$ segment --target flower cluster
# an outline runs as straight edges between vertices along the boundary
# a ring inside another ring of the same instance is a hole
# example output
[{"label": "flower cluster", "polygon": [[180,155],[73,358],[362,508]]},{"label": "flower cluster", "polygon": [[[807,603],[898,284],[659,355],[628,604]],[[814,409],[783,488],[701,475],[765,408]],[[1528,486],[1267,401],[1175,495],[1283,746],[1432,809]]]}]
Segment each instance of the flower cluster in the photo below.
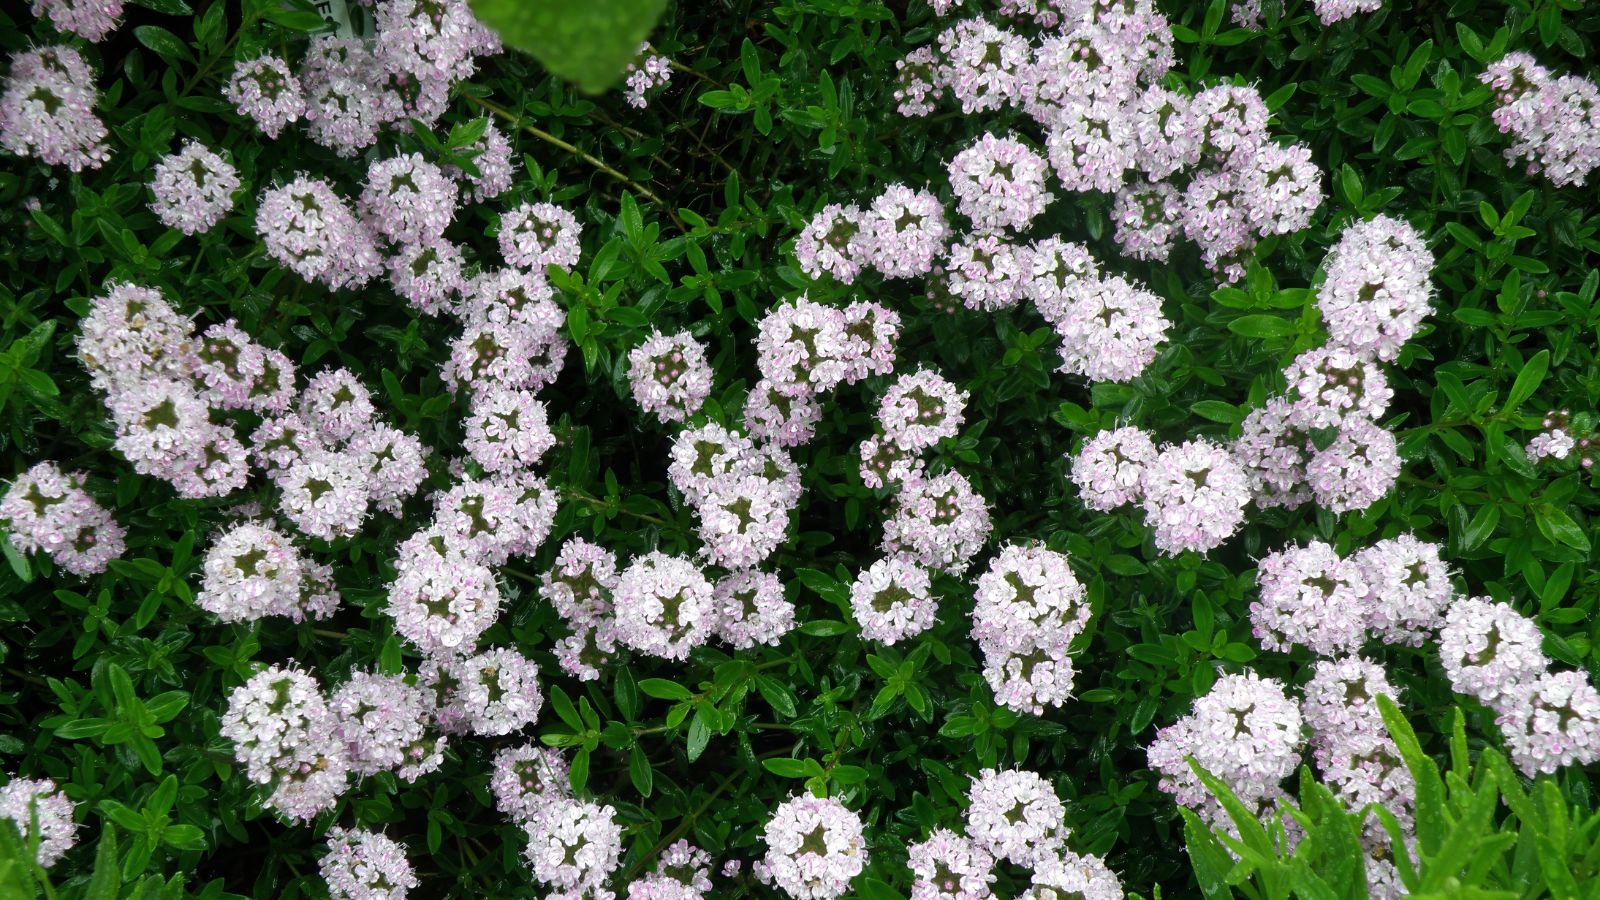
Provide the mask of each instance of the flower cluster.
[{"label": "flower cluster", "polygon": [[391,770],[408,782],[437,769],[442,764],[446,738],[440,735],[431,735],[426,730],[434,714],[434,699],[427,690],[402,675],[381,675],[357,671],[331,695],[329,706],[337,721],[338,737],[348,751],[351,769],[358,777]]},{"label": "flower cluster", "polygon": [[65,475],[54,462],[40,462],[16,478],[0,500],[0,519],[13,546],[22,553],[44,552],[56,563],[75,575],[87,576],[103,572],[111,560],[121,556],[125,549],[125,529],[114,520],[109,512],[84,490],[84,476],[80,473]]},{"label": "flower cluster", "polygon": [[332,568],[306,560],[288,537],[268,525],[242,521],[215,540],[204,558],[202,585],[195,598],[197,605],[226,622],[253,621],[269,615],[287,616],[298,623],[308,617],[321,619],[331,616],[340,602],[340,595],[332,583]]},{"label": "flower cluster", "polygon": [[528,744],[502,748],[495,756],[489,784],[498,810],[514,824],[521,826],[542,818],[550,811],[553,801],[570,797],[569,767],[557,750]]},{"label": "flower cluster", "polygon": [[861,817],[847,808],[837,799],[799,795],[784,801],[772,813],[762,831],[767,852],[758,864],[761,875],[796,900],[829,900],[845,895],[855,877],[864,869],[868,856]]},{"label": "flower cluster", "polygon": [[920,634],[934,624],[938,605],[931,593],[931,579],[927,569],[905,558],[888,558],[879,560],[858,574],[850,589],[850,606],[864,638],[889,644]]},{"label": "flower cluster", "polygon": [[1570,764],[1586,765],[1600,758],[1600,696],[1581,671],[1551,672],[1542,648],[1542,634],[1537,624],[1506,605],[1483,597],[1457,600],[1446,610],[1439,638],[1439,656],[1455,691],[1473,696],[1493,709],[1513,760],[1529,776],[1551,772]]},{"label": "flower cluster", "polygon": [[[1399,696],[1379,664],[1354,656],[1335,660],[1321,660],[1314,666],[1312,678],[1305,686],[1301,709],[1312,736],[1311,747],[1325,784],[1351,809],[1360,809],[1376,802],[1393,814],[1403,831],[1402,838],[1407,847],[1414,842],[1415,783],[1384,723],[1376,698],[1384,695],[1397,702]],[[1366,851],[1379,857],[1392,855],[1392,836],[1374,823],[1363,829],[1361,840]],[[1374,896],[1392,896],[1381,889],[1384,869],[1368,865],[1368,880]]]},{"label": "flower cluster", "polygon": [[72,33],[90,42],[99,42],[118,27],[123,11],[123,0],[32,0],[32,14],[36,17],[48,16],[53,26],[59,31]]},{"label": "flower cluster", "polygon": [[992,531],[992,522],[985,499],[975,491],[966,477],[955,471],[948,471],[934,477],[909,479],[895,496],[892,515],[884,526],[883,551],[890,556],[902,554],[924,566],[957,576],[965,571]]},{"label": "flower cluster", "polygon": [[1221,676],[1205,695],[1195,700],[1190,714],[1161,730],[1148,750],[1148,764],[1160,774],[1160,788],[1173,796],[1177,803],[1196,811],[1216,826],[1227,819],[1218,802],[1209,795],[1187,760],[1192,756],[1204,769],[1227,784],[1245,805],[1260,805],[1281,795],[1280,783],[1299,764],[1303,722],[1300,710],[1285,692],[1283,683],[1248,672]]},{"label": "flower cluster", "polygon": [[1590,427],[1591,415],[1573,416],[1569,409],[1548,412],[1540,422],[1540,432],[1527,443],[1525,452],[1529,460],[1536,463],[1546,459],[1563,461],[1573,458],[1582,469],[1590,469],[1594,465],[1597,448]]},{"label": "flower cluster", "polygon": [[0,146],[19,156],[35,156],[48,165],[66,166],[71,172],[100,168],[111,156],[105,141],[109,132],[95,111],[98,95],[94,74],[81,52],[67,44],[14,52],[10,60],[10,70],[0,94]]},{"label": "flower cluster", "polygon": [[671,58],[651,52],[650,44],[646,42],[639,45],[636,59],[629,64],[625,72],[626,99],[630,106],[641,109],[648,107],[646,94],[654,89],[664,87],[672,78]]},{"label": "flower cluster", "polygon": [[1331,341],[1354,353],[1392,362],[1401,346],[1412,338],[1430,311],[1432,289],[1430,275],[1434,262],[1421,234],[1408,223],[1384,215],[1349,225],[1323,262],[1326,278],[1317,290],[1318,306]]},{"label": "flower cluster", "polygon": [[38,841],[34,860],[41,868],[51,868],[76,842],[75,804],[50,780],[13,777],[0,790],[0,819],[9,820],[20,833],[24,846]]},{"label": "flower cluster", "polygon": [[523,825],[529,841],[525,853],[535,879],[569,896],[592,895],[599,891],[617,867],[622,848],[622,830],[612,807],[570,798],[549,798],[548,808],[539,816]]},{"label": "flower cluster", "polygon": [[347,789],[351,762],[348,749],[341,740],[337,721],[315,678],[306,672],[274,666],[259,673],[231,691],[221,723],[221,735],[234,743],[235,755],[251,782],[271,788],[265,802],[290,820],[307,820],[332,807]]},{"label": "flower cluster", "polygon": [[[958,21],[899,63],[901,83],[895,95],[902,115],[919,116],[932,112],[938,94],[948,92],[967,114],[1009,107],[1021,109],[1040,127],[1049,166],[1065,190],[1112,192],[1118,240],[1127,256],[1163,260],[1180,232],[1198,245],[1205,263],[1230,282],[1243,276],[1245,262],[1258,239],[1304,229],[1323,198],[1322,176],[1304,145],[1283,146],[1270,139],[1265,102],[1254,88],[1223,84],[1187,96],[1159,84],[1174,61],[1172,30],[1148,3],[1098,4],[1064,15],[1054,3],[1008,0],[1000,11],[1045,27],[1037,41],[978,17]],[[988,135],[951,165],[952,187],[965,212],[979,228],[1022,227],[1049,201],[1039,177],[1046,159],[1009,138],[1000,141]],[[1010,200],[998,216],[980,206],[1002,196]],[[980,276],[992,283],[999,272],[991,268]]]},{"label": "flower cluster", "polygon": [[1095,900],[1121,900],[1121,884],[1100,858],[1076,854],[1065,847],[1071,835],[1065,819],[1065,808],[1051,783],[1032,771],[984,769],[972,780],[968,793],[963,835],[945,827],[935,827],[924,840],[908,846],[908,865],[915,877],[911,892],[912,900],[990,900],[997,862],[1003,861],[1032,870],[1032,888],[1021,896],[1042,899],[1080,894]]},{"label": "flower cluster", "polygon": [[1091,614],[1084,586],[1078,581],[1064,555],[1039,546],[1005,546],[977,581],[971,632],[983,653],[983,676],[993,691],[997,703],[1020,712],[1042,715],[1045,706],[1060,706],[1070,697],[1075,672],[1069,653],[1070,643],[1084,631]]},{"label": "flower cluster", "polygon": [[336,826],[328,831],[328,852],[319,862],[319,870],[327,886],[331,900],[404,900],[409,890],[416,888],[419,883],[405,854],[404,846],[383,834],[359,829],[347,829]]},{"label": "flower cluster", "polygon": [[241,185],[236,169],[219,155],[198,142],[189,140],[181,150],[161,159],[155,166],[151,186],[153,198],[151,208],[162,223],[190,235],[206,231],[216,225],[234,207],[234,195]]},{"label": "flower cluster", "polygon": [[1584,185],[1588,174],[1600,164],[1600,88],[1592,81],[1577,75],[1556,76],[1526,52],[1513,52],[1487,67],[1479,79],[1493,91],[1497,106],[1491,118],[1502,133],[1510,135],[1513,143],[1504,152],[1509,164],[1525,159],[1528,175],[1541,174],[1556,186]]},{"label": "flower cluster", "polygon": [[713,377],[704,347],[686,331],[667,336],[657,331],[629,353],[629,379],[634,399],[646,411],[655,414],[662,422],[680,422],[696,413],[710,394]]},{"label": "flower cluster", "polygon": [[709,875],[710,854],[680,839],[665,849],[656,860],[655,871],[629,884],[627,900],[701,900],[712,887]]},{"label": "flower cluster", "polygon": [[1226,448],[1201,437],[1178,445],[1164,445],[1144,468],[1138,495],[1157,549],[1171,556],[1189,550],[1203,553],[1215,548],[1237,531],[1244,519],[1244,509],[1250,498],[1248,480],[1244,469]]},{"label": "flower cluster", "polygon": [[1420,646],[1435,635],[1443,623],[1442,613],[1455,597],[1448,572],[1439,555],[1439,547],[1406,534],[1378,542],[1344,559],[1330,546],[1319,541],[1270,553],[1260,561],[1257,574],[1259,596],[1250,610],[1255,636],[1270,650],[1287,651],[1298,644],[1323,657],[1334,658],[1356,653],[1372,634],[1393,645]]},{"label": "flower cluster", "polygon": [[311,39],[297,75],[283,58],[268,54],[238,63],[223,94],[242,115],[249,116],[268,137],[276,138],[283,127],[304,118],[311,139],[349,158],[375,143],[384,127],[402,128],[409,118],[431,126],[445,110],[453,85],[474,73],[476,57],[500,51],[498,38],[474,18],[465,0],[374,0],[371,4],[375,33],[370,40],[322,34]]}]

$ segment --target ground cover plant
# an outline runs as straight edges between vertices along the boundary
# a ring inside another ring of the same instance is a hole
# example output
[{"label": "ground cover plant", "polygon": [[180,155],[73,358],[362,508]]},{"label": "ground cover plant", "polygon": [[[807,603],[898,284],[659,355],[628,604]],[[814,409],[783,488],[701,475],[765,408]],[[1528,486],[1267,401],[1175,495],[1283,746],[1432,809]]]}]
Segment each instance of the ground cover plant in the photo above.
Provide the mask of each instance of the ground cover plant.
[{"label": "ground cover plant", "polygon": [[7,63],[0,89],[0,400],[6,468],[0,504],[0,900],[29,897],[1109,898],[1113,897],[1600,896],[1594,474],[1600,277],[1600,95],[1589,60],[1600,16],[1577,1],[1147,3],[1142,0],[540,0],[242,0],[37,0],[0,9]]}]

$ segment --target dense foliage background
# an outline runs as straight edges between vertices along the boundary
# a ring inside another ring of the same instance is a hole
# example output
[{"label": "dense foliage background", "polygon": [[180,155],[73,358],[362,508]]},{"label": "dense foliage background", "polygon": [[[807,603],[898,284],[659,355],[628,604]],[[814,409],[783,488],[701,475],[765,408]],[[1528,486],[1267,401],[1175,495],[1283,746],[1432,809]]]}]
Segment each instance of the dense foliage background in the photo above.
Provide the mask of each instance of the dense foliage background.
[{"label": "dense foliage background", "polygon": [[[1159,360],[1132,385],[1093,385],[1055,373],[1053,334],[1029,309],[983,314],[935,305],[914,282],[812,283],[793,264],[792,239],[823,203],[866,200],[894,180],[943,192],[947,158],[995,123],[944,110],[919,121],[894,114],[894,63],[940,28],[921,0],[705,0],[671,5],[650,39],[680,70],[643,111],[613,92],[589,97],[515,52],[489,58],[455,97],[444,125],[493,114],[512,138],[522,163],[512,195],[571,206],[583,224],[583,263],[557,283],[574,352],[546,400],[560,441],[549,469],[563,496],[557,529],[540,553],[500,570],[512,604],[484,643],[514,644],[541,662],[550,700],[535,732],[587,762],[587,789],[617,807],[627,829],[624,872],[636,872],[680,835],[722,858],[754,859],[770,808],[815,774],[866,818],[874,857],[857,891],[875,899],[908,890],[902,845],[960,817],[957,800],[978,768],[1017,764],[1046,774],[1068,804],[1075,850],[1104,854],[1132,892],[1194,893],[1177,811],[1146,769],[1144,746],[1217,677],[1245,664],[1295,683],[1310,658],[1260,652],[1245,620],[1256,557],[1293,541],[1320,537],[1344,552],[1406,531],[1443,544],[1461,590],[1507,600],[1539,620],[1554,660],[1594,671],[1600,574],[1590,565],[1599,500],[1588,472],[1528,464],[1521,448],[1548,409],[1596,407],[1600,205],[1593,186],[1556,189],[1506,163],[1478,72],[1508,49],[1526,50],[1557,71],[1589,71],[1600,13],[1573,0],[1398,2],[1327,28],[1294,0],[1257,33],[1231,28],[1223,4],[1162,3],[1180,42],[1174,81],[1255,83],[1274,109],[1273,133],[1310,145],[1330,195],[1308,230],[1261,244],[1245,283],[1221,290],[1187,243],[1163,266],[1122,259],[1110,237],[1106,197],[1060,192],[1034,230],[1087,243],[1101,260],[1158,291],[1175,326]],[[389,418],[433,449],[431,487],[447,487],[464,414],[438,377],[450,326],[419,316],[382,286],[334,295],[267,260],[252,225],[258,190],[303,169],[357,185],[366,162],[339,158],[295,133],[266,141],[219,97],[233,60],[273,47],[290,55],[318,20],[272,1],[147,0],[105,41],[92,46],[114,158],[81,176],[7,155],[0,163],[0,397],[6,477],[44,458],[91,473],[90,488],[130,530],[128,554],[104,576],[83,581],[10,551],[0,590],[0,769],[56,779],[80,805],[85,841],[53,876],[80,886],[115,803],[148,824],[143,835],[118,818],[125,874],[182,872],[190,889],[265,897],[319,896],[320,831],[330,824],[379,826],[408,845],[426,896],[531,896],[519,833],[495,812],[486,785],[492,751],[515,738],[455,741],[444,769],[413,786],[369,778],[313,827],[287,827],[261,809],[217,729],[227,692],[260,664],[296,660],[335,681],[354,669],[414,663],[379,612],[395,545],[416,523],[377,516],[357,538],[306,545],[334,569],[347,605],[331,623],[223,625],[193,605],[198,556],[237,502],[270,497],[264,485],[222,501],[181,501],[166,484],[136,476],[113,450],[106,412],[72,353],[77,318],[110,278],[152,284],[205,324],[230,318],[307,369],[336,362],[360,374]],[[941,623],[911,643],[885,649],[857,638],[843,588],[876,555],[887,495],[861,485],[854,448],[868,433],[878,382],[832,394],[817,439],[797,452],[806,490],[790,541],[773,560],[806,623],[774,649],[697,651],[687,665],[625,657],[588,685],[561,675],[548,654],[558,619],[530,593],[563,537],[588,533],[623,554],[695,551],[692,514],[665,486],[670,434],[628,400],[625,355],[651,328],[689,328],[709,346],[717,378],[708,416],[732,423],[756,374],[752,322],[777,300],[808,289],[813,300],[872,298],[902,312],[901,361],[933,364],[972,395],[963,435],[940,451],[992,503],[996,542],[1039,540],[1072,556],[1096,611],[1078,658],[1078,699],[1037,719],[996,708],[968,637],[971,584],[940,576]],[[1436,314],[1388,369],[1405,468],[1392,495],[1362,513],[1255,511],[1241,535],[1208,556],[1158,556],[1137,513],[1095,514],[1078,502],[1063,460],[1084,434],[1129,419],[1169,440],[1228,435],[1296,353],[1321,341],[1309,284],[1343,223],[1382,210],[1422,229],[1438,259]],[[247,188],[223,226],[192,239],[161,227],[146,207],[148,166],[184,136],[228,150]],[[1428,651],[1380,651],[1424,748],[1441,753],[1458,702]],[[0,46],[9,52],[52,37],[16,3],[0,12]],[[129,741],[77,736],[70,723],[95,716],[130,721]],[[1592,808],[1595,772],[1569,768],[1556,781],[1577,809]],[[125,670],[139,699],[179,691],[155,713],[113,696],[110,668]],[[482,206],[451,233],[489,252],[491,218]],[[1497,741],[1491,716],[1470,704],[1465,735],[1474,746]],[[717,881],[728,897],[768,891],[743,878]],[[164,822],[195,826],[201,838],[162,841]],[[379,150],[431,148],[390,134]]]}]

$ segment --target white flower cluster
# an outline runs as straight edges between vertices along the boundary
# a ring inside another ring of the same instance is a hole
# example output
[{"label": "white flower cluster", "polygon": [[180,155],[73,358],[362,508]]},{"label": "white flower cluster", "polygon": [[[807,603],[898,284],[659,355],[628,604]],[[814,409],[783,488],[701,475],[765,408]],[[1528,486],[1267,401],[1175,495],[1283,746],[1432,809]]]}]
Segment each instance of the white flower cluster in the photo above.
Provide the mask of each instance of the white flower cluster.
[{"label": "white flower cluster", "polygon": [[983,675],[1001,706],[1040,716],[1046,706],[1061,706],[1070,697],[1075,671],[1069,654],[1070,643],[1084,630],[1091,616],[1085,588],[1076,578],[1065,555],[1041,547],[1013,545],[1004,548],[977,581],[971,631],[983,654]]}]

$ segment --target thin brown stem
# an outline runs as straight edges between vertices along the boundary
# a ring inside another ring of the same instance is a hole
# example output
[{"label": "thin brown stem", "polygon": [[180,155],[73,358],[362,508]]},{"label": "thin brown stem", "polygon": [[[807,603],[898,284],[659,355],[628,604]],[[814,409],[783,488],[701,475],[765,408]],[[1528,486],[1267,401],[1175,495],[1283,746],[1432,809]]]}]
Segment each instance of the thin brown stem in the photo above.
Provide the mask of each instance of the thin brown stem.
[{"label": "thin brown stem", "polygon": [[679,218],[675,210],[653,191],[594,156],[580,149],[574,145],[530,124],[512,112],[480,98],[466,95],[470,101],[504,119],[509,123],[543,141],[573,154],[600,171],[625,184],[661,208],[681,231],[688,231],[686,224]]}]

